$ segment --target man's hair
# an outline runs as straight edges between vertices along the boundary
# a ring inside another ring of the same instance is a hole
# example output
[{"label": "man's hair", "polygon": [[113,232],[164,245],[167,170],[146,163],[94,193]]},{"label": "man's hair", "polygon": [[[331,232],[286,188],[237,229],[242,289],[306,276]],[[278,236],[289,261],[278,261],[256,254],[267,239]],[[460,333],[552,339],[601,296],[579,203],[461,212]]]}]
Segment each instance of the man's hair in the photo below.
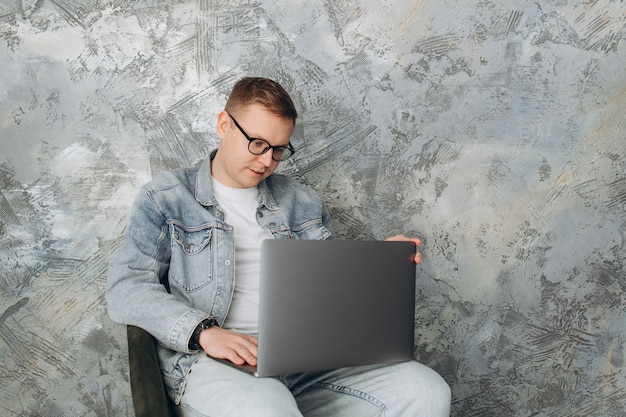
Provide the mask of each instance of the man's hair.
[{"label": "man's hair", "polygon": [[259,104],[263,106],[270,112],[280,117],[291,120],[295,123],[297,116],[297,112],[293,103],[289,95],[279,83],[270,79],[258,77],[246,77],[236,82],[228,99],[225,108],[228,113],[235,114],[237,110],[244,106],[254,104]]}]

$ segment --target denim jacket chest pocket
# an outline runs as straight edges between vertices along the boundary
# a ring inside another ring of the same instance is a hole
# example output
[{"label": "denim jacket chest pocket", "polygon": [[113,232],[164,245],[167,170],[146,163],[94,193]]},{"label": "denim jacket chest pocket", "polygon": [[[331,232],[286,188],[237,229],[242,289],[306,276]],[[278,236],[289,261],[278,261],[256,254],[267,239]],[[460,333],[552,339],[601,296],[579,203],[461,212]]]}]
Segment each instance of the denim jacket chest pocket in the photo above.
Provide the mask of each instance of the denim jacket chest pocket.
[{"label": "denim jacket chest pocket", "polygon": [[185,291],[190,292],[194,292],[200,290],[210,284],[212,278],[213,240],[213,227],[206,225],[191,227],[177,223],[170,223],[171,249],[171,258],[169,275],[170,285],[173,284]]}]

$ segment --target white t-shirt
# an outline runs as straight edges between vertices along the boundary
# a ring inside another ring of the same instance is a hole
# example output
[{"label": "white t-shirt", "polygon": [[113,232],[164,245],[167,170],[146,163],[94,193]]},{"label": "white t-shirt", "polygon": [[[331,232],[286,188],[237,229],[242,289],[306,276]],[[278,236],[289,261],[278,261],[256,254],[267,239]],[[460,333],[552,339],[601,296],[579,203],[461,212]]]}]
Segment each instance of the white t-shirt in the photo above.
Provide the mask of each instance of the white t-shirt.
[{"label": "white t-shirt", "polygon": [[225,215],[225,222],[232,226],[234,230],[235,256],[235,285],[233,298],[223,327],[231,330],[254,335],[258,334],[258,318],[261,242],[266,239],[273,239],[272,234],[257,223],[256,216],[258,205],[259,192],[257,187],[244,189],[227,187],[212,178],[213,189],[217,200]]}]

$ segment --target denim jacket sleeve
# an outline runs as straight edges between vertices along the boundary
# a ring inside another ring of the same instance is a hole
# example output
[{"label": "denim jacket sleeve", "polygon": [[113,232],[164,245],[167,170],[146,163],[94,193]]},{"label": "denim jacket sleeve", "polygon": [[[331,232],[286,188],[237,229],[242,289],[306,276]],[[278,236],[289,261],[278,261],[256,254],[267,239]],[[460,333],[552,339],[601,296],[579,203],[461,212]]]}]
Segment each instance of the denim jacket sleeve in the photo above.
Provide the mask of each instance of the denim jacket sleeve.
[{"label": "denim jacket sleeve", "polygon": [[153,194],[144,186],[135,199],[122,245],[113,254],[110,261],[106,294],[109,316],[116,322],[135,325],[148,331],[164,346],[174,351],[188,352],[188,340],[192,331],[200,321],[207,317],[207,313],[200,310],[194,309],[168,292],[166,285],[171,254],[170,237],[170,227]]}]

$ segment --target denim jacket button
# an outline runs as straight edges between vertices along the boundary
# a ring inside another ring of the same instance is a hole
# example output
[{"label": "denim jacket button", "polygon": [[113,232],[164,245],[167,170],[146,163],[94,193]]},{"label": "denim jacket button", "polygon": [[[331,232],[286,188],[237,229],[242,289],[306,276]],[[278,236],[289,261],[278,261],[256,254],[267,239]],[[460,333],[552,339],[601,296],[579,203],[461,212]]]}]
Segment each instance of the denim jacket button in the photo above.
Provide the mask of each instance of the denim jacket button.
[{"label": "denim jacket button", "polygon": [[225,260],[225,265],[228,266],[232,263],[231,262],[230,260]]}]

